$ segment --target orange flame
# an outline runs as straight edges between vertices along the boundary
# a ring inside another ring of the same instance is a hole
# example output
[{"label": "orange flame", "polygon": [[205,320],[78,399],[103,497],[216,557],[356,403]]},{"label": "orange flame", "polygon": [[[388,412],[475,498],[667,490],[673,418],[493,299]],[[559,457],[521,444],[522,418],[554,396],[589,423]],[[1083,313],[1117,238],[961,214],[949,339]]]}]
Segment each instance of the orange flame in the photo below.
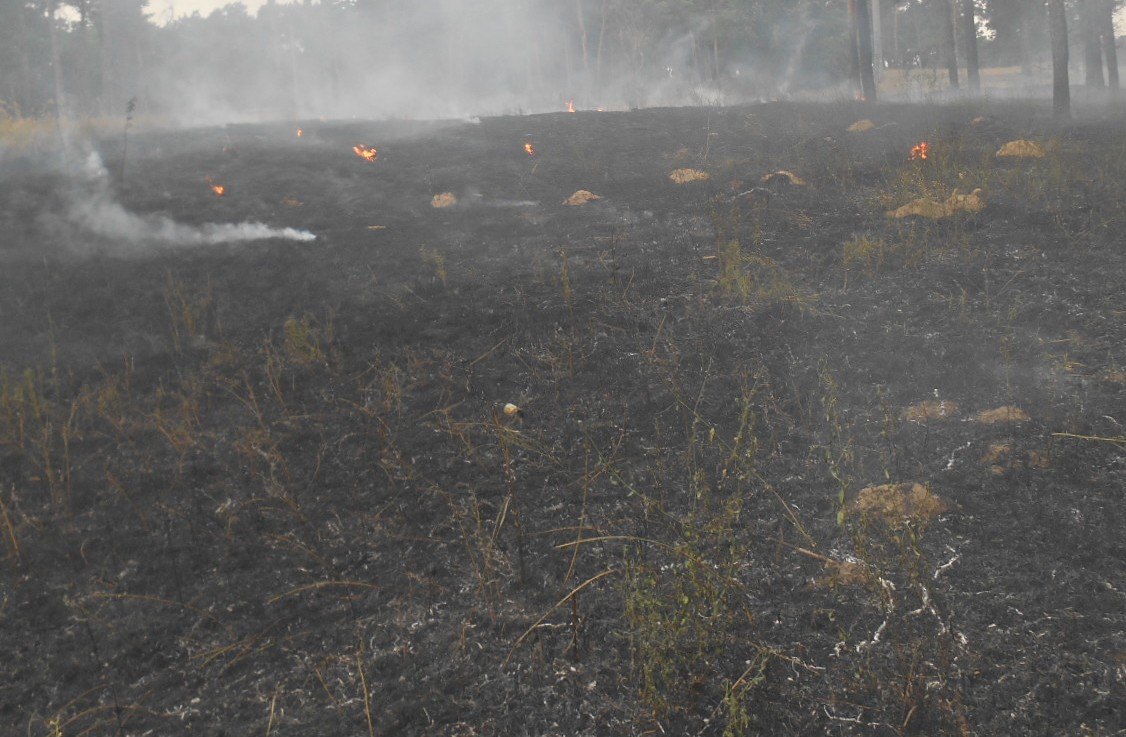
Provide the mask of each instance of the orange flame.
[{"label": "orange flame", "polygon": [[571,101],[568,101],[568,112],[571,113],[576,113],[576,111],[573,100],[569,100]]},{"label": "orange flame", "polygon": [[296,132],[296,136],[299,138],[303,137],[303,130],[302,128],[298,128]]},{"label": "orange flame", "polygon": [[910,160],[917,160],[924,161],[929,158],[931,146],[928,142],[923,141],[912,148],[911,153]]},{"label": "orange flame", "polygon": [[531,142],[525,142],[523,146],[526,153],[530,156],[536,156],[536,150],[534,146]]},{"label": "orange flame", "polygon": [[204,179],[214,194],[218,197],[223,197],[226,193],[228,189],[224,186],[215,184],[210,176],[209,176]]},{"label": "orange flame", "polygon": [[378,153],[376,148],[360,145],[355,145],[353,150],[357,156],[369,162],[374,163],[377,159]]}]

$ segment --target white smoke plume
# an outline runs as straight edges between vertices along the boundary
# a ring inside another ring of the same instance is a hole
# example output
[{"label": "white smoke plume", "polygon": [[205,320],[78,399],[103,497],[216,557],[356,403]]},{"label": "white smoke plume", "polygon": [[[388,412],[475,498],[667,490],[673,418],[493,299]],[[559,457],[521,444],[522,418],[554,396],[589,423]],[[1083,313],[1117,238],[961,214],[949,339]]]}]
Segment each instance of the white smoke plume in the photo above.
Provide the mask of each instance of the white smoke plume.
[{"label": "white smoke plume", "polygon": [[80,173],[81,187],[67,213],[70,222],[91,233],[119,244],[122,250],[136,251],[138,246],[157,247],[184,247],[274,239],[307,242],[315,240],[316,236],[312,232],[290,228],[275,228],[259,222],[227,223],[207,223],[197,226],[179,223],[165,216],[146,216],[130,212],[113,199],[106,170],[99,155],[95,152],[87,157]]}]

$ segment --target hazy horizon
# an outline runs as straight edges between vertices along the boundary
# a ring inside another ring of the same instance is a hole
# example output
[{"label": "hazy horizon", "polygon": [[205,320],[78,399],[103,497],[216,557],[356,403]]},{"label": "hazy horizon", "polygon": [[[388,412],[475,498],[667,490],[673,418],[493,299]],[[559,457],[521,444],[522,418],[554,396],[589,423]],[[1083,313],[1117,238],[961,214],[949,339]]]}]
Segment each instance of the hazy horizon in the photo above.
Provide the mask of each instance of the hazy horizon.
[{"label": "hazy horizon", "polygon": [[[251,14],[256,14],[261,7],[268,4],[271,0],[149,0],[147,11],[151,21],[162,26],[171,19],[187,17],[197,12],[204,17],[214,11],[229,5],[244,5]],[[1126,7],[1117,12],[1115,19],[1116,32],[1120,35],[1126,35]],[[292,4],[303,0],[272,0],[279,4]],[[315,4],[321,0],[313,0]]]}]

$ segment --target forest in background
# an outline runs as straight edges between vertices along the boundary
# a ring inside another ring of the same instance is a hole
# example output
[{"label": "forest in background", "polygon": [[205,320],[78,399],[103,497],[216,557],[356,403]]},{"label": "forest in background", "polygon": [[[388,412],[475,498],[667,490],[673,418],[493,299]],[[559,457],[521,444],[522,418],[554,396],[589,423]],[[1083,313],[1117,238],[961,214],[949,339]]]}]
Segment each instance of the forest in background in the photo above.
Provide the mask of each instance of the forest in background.
[{"label": "forest in background", "polygon": [[1059,3],[1066,17],[1074,81],[1091,86],[1118,85],[1112,16],[1123,0],[909,0],[475,0],[438,0],[424,4],[376,0],[327,0],[265,5],[256,16],[238,2],[211,13],[154,24],[145,0],[4,0],[0,7],[0,109],[5,117],[120,117],[133,99],[139,116],[184,123],[320,117],[450,117],[563,109],[571,101],[581,109],[637,107],[767,99],[805,94],[850,95],[859,82],[857,12],[874,34],[874,70],[949,71],[951,82],[972,74],[971,49],[983,67],[1018,67],[1028,86],[1047,85],[1052,56],[1047,8]]}]

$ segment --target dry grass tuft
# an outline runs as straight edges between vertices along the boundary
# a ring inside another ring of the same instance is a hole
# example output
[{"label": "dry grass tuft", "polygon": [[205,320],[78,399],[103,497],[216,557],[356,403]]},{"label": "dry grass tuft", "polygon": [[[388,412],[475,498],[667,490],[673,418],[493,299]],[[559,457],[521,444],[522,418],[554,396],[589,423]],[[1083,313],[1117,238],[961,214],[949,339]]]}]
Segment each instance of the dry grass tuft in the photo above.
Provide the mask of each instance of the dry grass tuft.
[{"label": "dry grass tuft", "polygon": [[879,516],[888,524],[894,527],[899,527],[911,522],[922,523],[930,522],[948,509],[948,505],[925,485],[917,483],[902,483],[873,486],[862,489],[853,504],[853,510],[866,517]]},{"label": "dry grass tuft", "polygon": [[961,194],[956,188],[946,201],[942,202],[926,197],[915,200],[897,209],[887,213],[889,217],[899,219],[911,217],[923,217],[936,220],[950,217],[960,212],[977,213],[985,209],[985,203],[981,189],[977,188],[969,194]]},{"label": "dry grass tuft", "polygon": [[996,153],[996,157],[1001,158],[1043,158],[1046,154],[1046,150],[1042,145],[1028,140],[1021,139],[1008,142],[1001,147]]},{"label": "dry grass tuft", "polygon": [[580,189],[574,193],[562,203],[567,206],[580,206],[603,198],[585,189]]},{"label": "dry grass tuft", "polygon": [[1032,419],[1026,412],[1019,408],[1014,406],[1003,406],[990,410],[982,411],[974,417],[974,421],[981,424],[992,424],[1016,422],[1025,422]]},{"label": "dry grass tuft", "polygon": [[924,424],[930,421],[947,419],[955,415],[959,408],[955,402],[947,400],[927,400],[908,407],[902,413],[902,420]]},{"label": "dry grass tuft", "polygon": [[760,179],[764,184],[787,183],[793,186],[802,187],[809,186],[806,181],[792,172],[787,170],[778,170],[778,171],[766,174]]},{"label": "dry grass tuft", "polygon": [[685,168],[674,170],[668,177],[675,183],[680,185],[698,181],[705,181],[710,179],[710,175],[706,172],[695,169]]}]

